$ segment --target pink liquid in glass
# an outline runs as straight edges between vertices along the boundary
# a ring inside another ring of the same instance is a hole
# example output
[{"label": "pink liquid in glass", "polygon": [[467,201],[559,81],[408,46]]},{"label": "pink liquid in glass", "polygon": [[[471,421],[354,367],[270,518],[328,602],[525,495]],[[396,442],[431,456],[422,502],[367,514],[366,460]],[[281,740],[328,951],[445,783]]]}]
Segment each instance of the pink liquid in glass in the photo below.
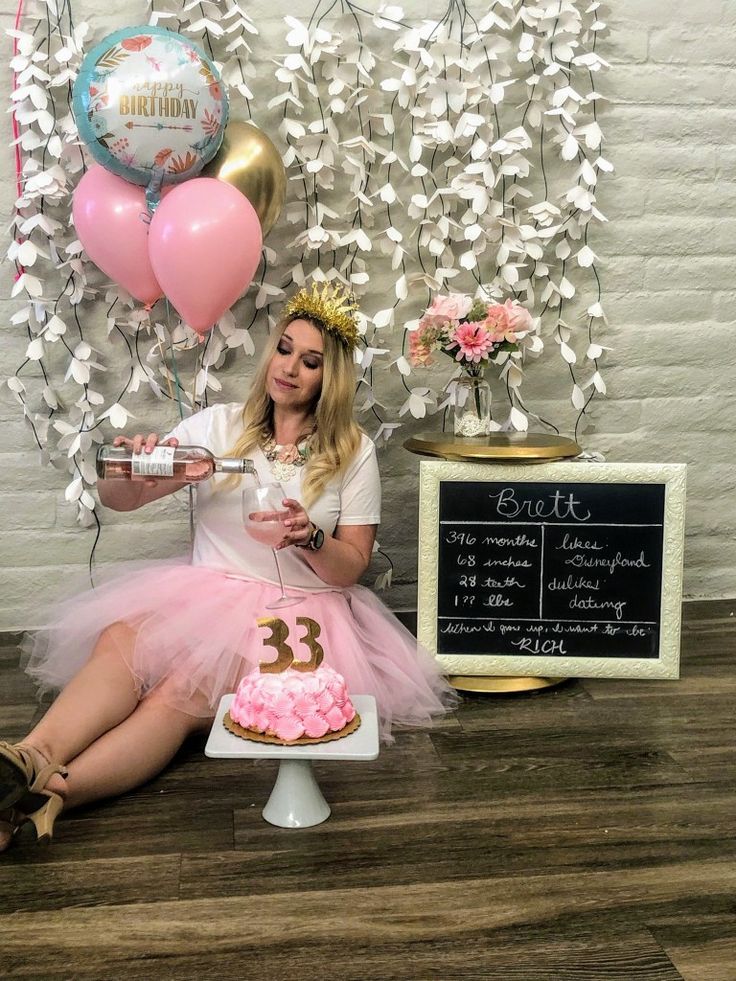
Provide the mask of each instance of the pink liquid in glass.
[{"label": "pink liquid in glass", "polygon": [[270,547],[277,545],[284,538],[285,530],[283,524],[278,521],[266,521],[262,522],[252,522],[246,525],[246,532],[255,540]]}]

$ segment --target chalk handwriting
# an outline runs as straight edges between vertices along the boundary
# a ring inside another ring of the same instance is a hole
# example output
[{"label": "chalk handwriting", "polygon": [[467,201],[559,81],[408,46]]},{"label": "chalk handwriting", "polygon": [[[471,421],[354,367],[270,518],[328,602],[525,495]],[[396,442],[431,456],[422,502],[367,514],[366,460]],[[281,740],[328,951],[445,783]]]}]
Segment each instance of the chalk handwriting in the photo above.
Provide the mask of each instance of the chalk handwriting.
[{"label": "chalk handwriting", "polygon": [[540,498],[532,499],[517,499],[514,488],[507,487],[497,493],[492,493],[488,495],[491,501],[495,503],[497,515],[507,518],[515,518],[521,516],[540,519],[555,518],[562,520],[571,519],[577,521],[587,521],[591,516],[591,512],[583,508],[582,502],[578,501],[572,491],[565,495],[557,489],[552,495],[547,495],[548,501]]}]

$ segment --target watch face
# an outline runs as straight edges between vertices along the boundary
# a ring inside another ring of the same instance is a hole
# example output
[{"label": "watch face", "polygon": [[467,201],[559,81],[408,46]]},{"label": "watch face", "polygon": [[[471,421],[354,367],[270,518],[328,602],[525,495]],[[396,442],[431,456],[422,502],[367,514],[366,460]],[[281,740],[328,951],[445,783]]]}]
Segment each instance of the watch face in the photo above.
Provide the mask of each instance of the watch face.
[{"label": "watch face", "polygon": [[311,547],[315,550],[321,549],[324,541],[324,532],[321,528],[317,528],[312,539]]}]

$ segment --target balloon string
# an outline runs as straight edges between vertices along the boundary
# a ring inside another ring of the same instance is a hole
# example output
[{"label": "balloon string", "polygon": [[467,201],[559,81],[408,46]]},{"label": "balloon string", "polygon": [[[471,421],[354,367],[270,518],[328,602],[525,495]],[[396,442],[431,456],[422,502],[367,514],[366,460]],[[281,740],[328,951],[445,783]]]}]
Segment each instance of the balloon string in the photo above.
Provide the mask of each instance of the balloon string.
[{"label": "balloon string", "polygon": [[[181,395],[183,390],[178,373],[176,361],[175,351],[172,340],[171,319],[171,308],[167,297],[164,297],[166,309],[166,331],[172,366],[174,374],[176,387],[176,396],[180,418],[182,421],[184,417]],[[194,524],[194,504],[193,487],[191,483],[187,487],[188,493],[188,500],[190,543],[190,547],[193,552],[195,531]]]},{"label": "balloon string", "polygon": [[[203,401],[206,397],[206,390],[208,375],[209,364],[204,364],[204,375],[202,389],[202,395]],[[204,359],[204,350],[203,352],[203,361]]]},{"label": "balloon string", "polygon": [[[171,310],[168,298],[165,298],[166,313],[167,319],[167,328],[166,330],[171,360],[175,381],[176,398],[179,412],[180,419],[184,419],[183,407],[181,397],[182,387],[178,373],[175,352],[172,341],[171,320]],[[167,373],[167,378],[170,386],[170,380]]]},{"label": "balloon string", "polygon": [[[18,199],[23,196],[22,183],[22,165],[21,150],[19,142],[20,136],[20,129],[16,114],[16,107],[14,107],[11,115],[15,154],[16,188]],[[19,0],[16,13],[15,24],[15,31],[18,32],[23,10],[23,0]],[[18,261],[15,281],[25,274],[25,267]],[[13,36],[13,59],[18,57],[18,36]],[[13,91],[17,86],[17,72],[13,70]],[[16,240],[21,245],[25,239],[20,235]]]}]

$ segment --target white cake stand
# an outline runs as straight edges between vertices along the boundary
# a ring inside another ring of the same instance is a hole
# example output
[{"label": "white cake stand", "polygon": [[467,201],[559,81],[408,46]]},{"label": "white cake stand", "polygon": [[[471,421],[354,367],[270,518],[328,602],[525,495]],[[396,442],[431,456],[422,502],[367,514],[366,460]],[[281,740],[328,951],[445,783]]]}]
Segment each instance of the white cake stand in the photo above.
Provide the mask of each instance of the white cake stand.
[{"label": "white cake stand", "polygon": [[350,735],[327,743],[301,746],[283,746],[252,741],[236,736],[224,727],[223,718],[233,699],[233,693],[222,697],[205,749],[205,755],[210,758],[247,759],[274,759],[280,761],[277,778],[268,801],[262,812],[263,818],[271,824],[285,828],[301,828],[314,826],[326,820],[331,812],[317,782],[311,762],[367,761],[377,759],[379,752],[377,711],[374,697],[367,695],[350,697],[361,718],[361,725]]}]

